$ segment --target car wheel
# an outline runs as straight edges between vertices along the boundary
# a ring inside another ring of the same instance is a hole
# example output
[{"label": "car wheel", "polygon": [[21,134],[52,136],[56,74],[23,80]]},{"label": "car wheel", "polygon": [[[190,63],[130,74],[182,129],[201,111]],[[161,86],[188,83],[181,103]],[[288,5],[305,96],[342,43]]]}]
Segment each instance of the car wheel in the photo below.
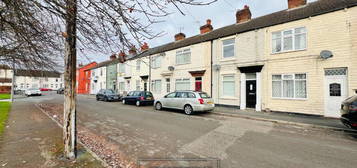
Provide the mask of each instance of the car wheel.
[{"label": "car wheel", "polygon": [[190,115],[193,113],[193,110],[191,106],[190,105],[186,105],[185,104],[184,109],[185,114]]},{"label": "car wheel", "polygon": [[107,102],[108,101],[107,97],[104,97],[104,101]]},{"label": "car wheel", "polygon": [[138,108],[141,104],[140,101],[136,101],[136,105]]},{"label": "car wheel", "polygon": [[162,104],[159,102],[155,104],[155,109],[158,110],[162,110]]},{"label": "car wheel", "polygon": [[96,97],[96,100],[99,101],[99,97]]},{"label": "car wheel", "polygon": [[126,104],[126,102],[124,98],[122,101],[122,104]]}]

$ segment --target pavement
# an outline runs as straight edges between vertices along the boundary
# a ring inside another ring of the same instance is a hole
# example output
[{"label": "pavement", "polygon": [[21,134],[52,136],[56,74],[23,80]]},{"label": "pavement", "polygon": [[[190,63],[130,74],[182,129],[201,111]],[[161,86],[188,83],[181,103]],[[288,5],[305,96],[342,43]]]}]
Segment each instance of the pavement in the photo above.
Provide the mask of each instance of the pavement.
[{"label": "pavement", "polygon": [[[196,159],[215,158],[219,160],[222,168],[237,168],[274,167],[280,168],[291,167],[332,168],[339,167],[354,168],[357,163],[357,136],[354,132],[336,131],[332,129],[322,129],[303,124],[299,125],[265,121],[233,116],[227,112],[220,115],[213,113],[204,113],[188,116],[177,110],[169,110],[157,111],[151,106],[138,107],[130,105],[124,105],[119,102],[108,102],[96,101],[92,96],[77,95],[77,107],[78,127],[88,130],[104,138],[109,148],[117,150],[124,155],[126,160],[135,162],[141,159]],[[25,111],[36,104],[48,104],[54,106],[60,113],[63,106],[63,95],[52,94],[43,96],[18,99],[16,103],[26,103],[22,108],[27,107]],[[12,149],[6,149],[4,153],[2,148],[0,154],[1,161],[5,153],[9,154]],[[35,150],[30,147],[21,147],[25,150]],[[217,108],[218,112],[226,109]],[[15,103],[15,107],[21,106]],[[30,116],[24,116],[24,120]],[[17,131],[13,130],[7,133]]]},{"label": "pavement", "polygon": [[34,102],[42,101],[40,97],[33,97],[25,99],[27,101],[15,101],[12,106],[4,133],[0,138],[0,167],[17,168],[26,168],[59,167],[102,167],[100,162],[98,161],[92,156],[81,146],[78,147],[78,159],[74,162],[65,160],[62,153],[63,149],[62,138],[62,129],[59,127],[36,107]]}]

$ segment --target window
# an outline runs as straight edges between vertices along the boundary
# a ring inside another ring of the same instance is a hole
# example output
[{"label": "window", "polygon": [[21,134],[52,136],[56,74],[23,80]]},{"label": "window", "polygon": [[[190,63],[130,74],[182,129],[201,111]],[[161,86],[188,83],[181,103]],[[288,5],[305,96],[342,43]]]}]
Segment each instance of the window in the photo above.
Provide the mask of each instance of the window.
[{"label": "window", "polygon": [[170,92],[170,78],[167,78],[166,81],[166,91],[167,93]]},{"label": "window", "polygon": [[104,75],[103,74],[103,71],[101,67],[100,69],[100,76]]},{"label": "window", "polygon": [[190,49],[183,49],[185,50],[180,50],[176,51],[176,64],[180,65],[181,64],[189,64],[191,60],[191,53]]},{"label": "window", "polygon": [[140,71],[141,60],[137,60],[136,63],[136,71]]},{"label": "window", "polygon": [[222,41],[223,49],[223,58],[227,58],[234,57],[235,53],[234,55],[235,51],[234,53],[235,45],[235,39],[233,38],[231,39],[224,40]]},{"label": "window", "polygon": [[58,88],[58,84],[55,84],[55,88]]},{"label": "window", "polygon": [[306,74],[285,74],[281,75],[273,75],[272,78],[272,97],[277,98],[307,98],[306,85]]},{"label": "window", "polygon": [[120,91],[124,91],[125,89],[125,82],[119,82],[119,89]]},{"label": "window", "polygon": [[153,57],[152,62],[152,66],[151,64],[152,68],[160,68],[161,66],[161,64],[162,56],[156,56],[158,57]]},{"label": "window", "polygon": [[234,75],[225,75],[227,76],[223,76],[223,93],[222,91],[223,96],[227,96],[234,97],[235,95],[235,82]]},{"label": "window", "polygon": [[119,65],[119,73],[125,73],[125,64],[121,63]]},{"label": "window", "polygon": [[136,80],[136,90],[138,90],[139,92],[140,88],[140,80]]},{"label": "window", "polygon": [[161,93],[161,80],[153,80],[152,83],[152,91],[156,93]]},{"label": "window", "polygon": [[167,98],[174,98],[176,96],[176,92],[172,93],[171,93],[165,96]]},{"label": "window", "polygon": [[190,90],[190,79],[176,79],[176,84],[175,82],[176,88],[176,90]]},{"label": "window", "polygon": [[337,83],[333,83],[329,85],[330,95],[331,96],[341,96],[341,84]]},{"label": "window", "polygon": [[306,39],[306,28],[304,27],[300,27],[298,28],[281,31],[275,32],[272,33],[272,52],[275,53],[290,51],[304,50],[307,46]]}]

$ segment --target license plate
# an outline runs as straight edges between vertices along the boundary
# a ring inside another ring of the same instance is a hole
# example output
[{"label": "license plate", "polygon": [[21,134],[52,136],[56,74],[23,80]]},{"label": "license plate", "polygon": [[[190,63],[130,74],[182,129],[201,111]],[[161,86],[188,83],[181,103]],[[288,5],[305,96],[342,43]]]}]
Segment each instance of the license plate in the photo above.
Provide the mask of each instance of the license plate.
[{"label": "license plate", "polygon": [[147,100],[152,100],[152,97],[147,97]]},{"label": "license plate", "polygon": [[207,102],[207,104],[213,104],[213,102]]}]

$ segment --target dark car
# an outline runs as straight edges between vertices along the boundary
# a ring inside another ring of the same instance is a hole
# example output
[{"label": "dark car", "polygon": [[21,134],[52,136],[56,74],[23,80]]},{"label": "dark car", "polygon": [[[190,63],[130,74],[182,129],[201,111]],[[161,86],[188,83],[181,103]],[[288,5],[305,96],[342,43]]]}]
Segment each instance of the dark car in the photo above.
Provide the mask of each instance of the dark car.
[{"label": "dark car", "polygon": [[60,88],[57,90],[57,94],[64,94],[64,88]]},{"label": "dark car", "polygon": [[117,101],[121,99],[119,98],[121,98],[119,94],[117,94],[114,90],[110,89],[101,89],[96,95],[96,99],[97,101],[101,100],[106,101]]},{"label": "dark car", "polygon": [[122,103],[125,104],[135,104],[136,106],[145,105],[153,105],[154,101],[154,98],[152,93],[147,91],[132,91],[128,93],[128,95],[122,98]]},{"label": "dark car", "polygon": [[341,109],[341,122],[346,126],[349,128],[357,129],[357,95],[351,97],[346,99],[346,100],[342,102]]}]

